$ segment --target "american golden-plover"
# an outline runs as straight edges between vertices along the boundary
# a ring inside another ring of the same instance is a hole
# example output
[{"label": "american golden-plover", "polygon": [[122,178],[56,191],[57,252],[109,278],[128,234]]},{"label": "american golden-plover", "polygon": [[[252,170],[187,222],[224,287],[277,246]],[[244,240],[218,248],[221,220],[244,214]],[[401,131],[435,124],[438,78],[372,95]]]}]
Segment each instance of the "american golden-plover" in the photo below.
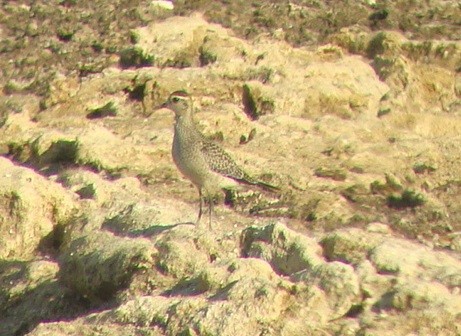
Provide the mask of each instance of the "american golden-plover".
[{"label": "american golden-plover", "polygon": [[235,188],[239,183],[258,186],[270,190],[277,190],[279,188],[253,178],[237,165],[230,155],[223,150],[219,145],[205,138],[198,129],[194,120],[192,102],[191,98],[186,91],[180,91],[172,92],[168,99],[161,107],[171,109],[175,114],[174,137],[172,147],[172,156],[175,163],[180,172],[194,184],[198,189],[200,201],[198,217],[196,223],[198,224],[202,216],[204,196],[209,200],[209,223],[211,226],[212,197],[221,189],[226,189]]}]

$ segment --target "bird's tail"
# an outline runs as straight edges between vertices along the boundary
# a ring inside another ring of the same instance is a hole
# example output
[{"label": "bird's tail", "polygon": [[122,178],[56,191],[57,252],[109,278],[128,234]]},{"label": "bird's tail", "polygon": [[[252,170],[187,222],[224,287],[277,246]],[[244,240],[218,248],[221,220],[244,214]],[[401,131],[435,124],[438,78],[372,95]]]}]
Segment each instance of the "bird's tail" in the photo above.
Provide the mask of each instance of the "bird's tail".
[{"label": "bird's tail", "polygon": [[272,185],[268,183],[260,181],[256,181],[254,184],[266,190],[271,191],[275,191],[280,190],[280,187]]},{"label": "bird's tail", "polygon": [[232,178],[237,181],[248,185],[252,185],[260,187],[265,190],[270,191],[276,191],[282,189],[279,187],[256,179],[244,172],[243,173],[243,177],[241,178]]}]

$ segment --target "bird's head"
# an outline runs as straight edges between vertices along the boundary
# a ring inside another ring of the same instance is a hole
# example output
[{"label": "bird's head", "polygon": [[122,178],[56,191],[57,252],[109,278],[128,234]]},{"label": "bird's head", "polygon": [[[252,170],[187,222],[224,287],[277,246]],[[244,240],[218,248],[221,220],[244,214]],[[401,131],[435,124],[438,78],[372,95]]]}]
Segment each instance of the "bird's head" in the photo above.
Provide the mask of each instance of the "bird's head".
[{"label": "bird's head", "polygon": [[161,105],[162,108],[167,108],[175,112],[175,115],[178,117],[188,113],[191,107],[191,99],[189,95],[186,91],[182,90],[178,91],[176,91],[170,94],[169,97],[166,102]]}]

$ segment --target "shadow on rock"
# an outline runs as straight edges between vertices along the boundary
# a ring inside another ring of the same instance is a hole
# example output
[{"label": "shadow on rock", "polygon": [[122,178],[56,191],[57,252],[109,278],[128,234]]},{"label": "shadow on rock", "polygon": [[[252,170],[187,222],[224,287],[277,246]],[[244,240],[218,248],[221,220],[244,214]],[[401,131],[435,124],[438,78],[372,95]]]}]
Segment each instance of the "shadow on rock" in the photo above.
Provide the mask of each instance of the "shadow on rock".
[{"label": "shadow on rock", "polygon": [[60,284],[56,277],[57,266],[56,263],[42,260],[29,262],[19,261],[0,261],[0,335],[24,335],[36,327],[40,322],[53,320],[72,319],[77,317],[88,310],[83,301],[78,299],[70,291]]},{"label": "shadow on rock", "polygon": [[173,224],[157,225],[153,225],[149,227],[143,229],[139,229],[131,230],[127,231],[122,228],[112,226],[110,223],[106,222],[102,225],[102,228],[107,230],[118,236],[135,237],[147,237],[145,238],[156,236],[179,226],[186,225],[190,225],[194,226],[196,223],[189,222],[185,222]]}]

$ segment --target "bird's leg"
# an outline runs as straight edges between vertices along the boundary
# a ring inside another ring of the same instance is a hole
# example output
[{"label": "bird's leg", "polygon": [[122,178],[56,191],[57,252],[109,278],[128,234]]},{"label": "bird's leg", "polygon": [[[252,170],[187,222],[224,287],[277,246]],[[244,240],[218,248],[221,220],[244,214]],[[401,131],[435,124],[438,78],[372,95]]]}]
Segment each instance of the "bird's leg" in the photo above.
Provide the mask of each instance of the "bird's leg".
[{"label": "bird's leg", "polygon": [[199,194],[199,209],[198,218],[196,222],[197,226],[198,225],[201,219],[203,211],[203,202],[202,189],[200,188],[198,188]]},{"label": "bird's leg", "polygon": [[212,214],[213,208],[213,197],[208,193],[207,193],[209,205],[209,229],[211,229]]}]

